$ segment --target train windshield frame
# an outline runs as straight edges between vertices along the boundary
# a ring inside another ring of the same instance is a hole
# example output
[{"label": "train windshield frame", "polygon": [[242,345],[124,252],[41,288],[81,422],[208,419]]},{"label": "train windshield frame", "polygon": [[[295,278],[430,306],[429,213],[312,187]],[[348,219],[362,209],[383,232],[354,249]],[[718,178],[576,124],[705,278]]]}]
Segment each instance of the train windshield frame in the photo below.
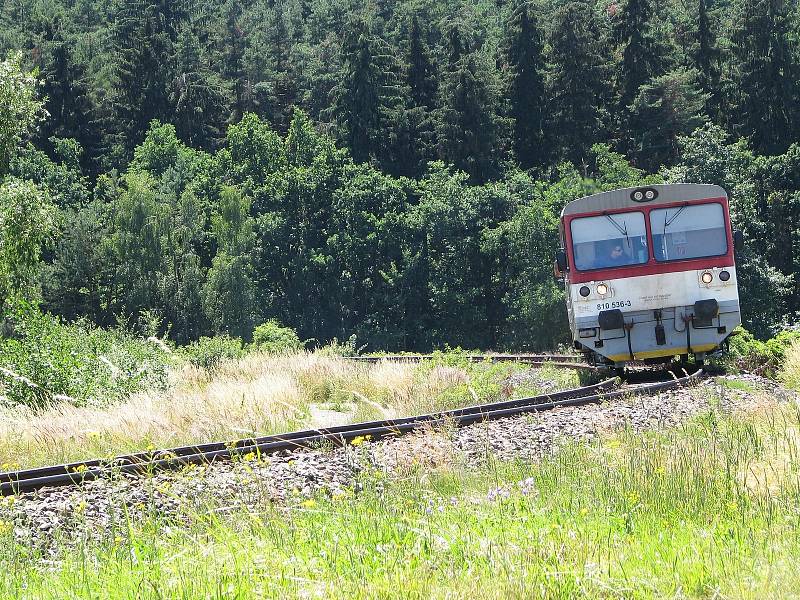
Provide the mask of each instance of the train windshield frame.
[{"label": "train windshield frame", "polygon": [[586,271],[631,266],[646,264],[649,260],[646,223],[644,211],[633,211],[607,213],[600,215],[574,218],[570,223],[573,260],[578,271]]},{"label": "train windshield frame", "polygon": [[727,226],[723,206],[719,203],[713,202],[701,204],[686,204],[679,206],[652,209],[649,213],[649,221],[653,243],[653,252],[655,260],[660,263],[721,256],[728,254]]}]

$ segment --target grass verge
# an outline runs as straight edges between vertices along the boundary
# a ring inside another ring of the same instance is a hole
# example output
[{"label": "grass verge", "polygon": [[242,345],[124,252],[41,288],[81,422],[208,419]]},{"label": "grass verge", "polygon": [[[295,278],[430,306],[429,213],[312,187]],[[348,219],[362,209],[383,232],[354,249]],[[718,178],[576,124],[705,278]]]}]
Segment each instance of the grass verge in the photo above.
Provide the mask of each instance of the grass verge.
[{"label": "grass verge", "polygon": [[317,427],[430,412],[439,410],[579,385],[576,374],[543,369],[540,376],[516,364],[470,364],[462,353],[445,353],[419,366],[399,363],[360,364],[318,353],[301,353],[281,356],[253,353],[237,359],[215,361],[211,370],[188,363],[171,371],[169,388],[136,393],[121,401],[104,406],[77,406],[70,401],[54,402],[40,409],[22,405],[0,406],[0,471],[114,455],[140,450],[231,439],[288,431],[304,427]]},{"label": "grass verge", "polygon": [[365,476],[363,492],[313,500],[299,498],[289,507],[262,505],[226,512],[219,497],[182,525],[155,515],[143,522],[128,523],[121,536],[65,551],[56,564],[43,565],[34,554],[13,544],[9,525],[2,526],[0,585],[8,597],[196,598],[326,597],[335,598],[591,598],[712,597],[741,598],[789,597],[800,588],[800,569],[795,558],[800,550],[800,411],[786,404],[742,417],[710,412],[675,430],[641,435],[625,432],[591,445],[570,444],[539,464],[495,463],[477,469],[458,465],[386,481],[380,472]]}]

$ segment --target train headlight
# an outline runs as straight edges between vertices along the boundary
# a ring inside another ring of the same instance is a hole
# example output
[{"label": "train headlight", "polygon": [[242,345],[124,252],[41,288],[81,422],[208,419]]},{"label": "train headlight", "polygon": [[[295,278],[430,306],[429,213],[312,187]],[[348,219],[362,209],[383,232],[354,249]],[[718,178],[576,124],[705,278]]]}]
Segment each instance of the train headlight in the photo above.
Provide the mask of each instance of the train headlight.
[{"label": "train headlight", "polygon": [[643,200],[645,196],[643,192],[640,190],[638,190],[633,193],[633,199],[636,201],[641,201]]},{"label": "train headlight", "polygon": [[582,286],[579,290],[579,294],[584,298],[589,296],[591,291],[589,287],[587,286]]},{"label": "train headlight", "polygon": [[608,294],[609,289],[607,285],[603,283],[601,283],[597,285],[596,290],[599,295],[603,296],[607,294]]},{"label": "train headlight", "polygon": [[711,272],[705,271],[701,276],[701,281],[705,284],[710,284],[713,280],[713,275]]},{"label": "train headlight", "polygon": [[724,270],[719,273],[719,278],[721,281],[726,282],[730,279],[730,272]]},{"label": "train headlight", "polygon": [[645,197],[647,200],[651,200],[655,199],[656,195],[656,194],[655,190],[649,189],[645,191]]}]

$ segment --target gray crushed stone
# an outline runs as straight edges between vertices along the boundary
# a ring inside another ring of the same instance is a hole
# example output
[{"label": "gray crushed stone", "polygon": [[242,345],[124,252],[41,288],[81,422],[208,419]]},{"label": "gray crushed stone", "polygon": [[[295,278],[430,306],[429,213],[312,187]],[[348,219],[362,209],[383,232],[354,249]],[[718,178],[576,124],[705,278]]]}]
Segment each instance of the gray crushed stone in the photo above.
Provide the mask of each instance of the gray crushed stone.
[{"label": "gray crushed stone", "polygon": [[795,397],[769,380],[753,375],[735,376],[760,394],[724,386],[717,380],[708,380],[689,390],[672,391],[649,397],[627,397],[603,404],[560,409],[472,425],[461,429],[420,432],[412,435],[340,449],[309,450],[191,468],[180,472],[162,472],[146,477],[121,476],[88,482],[78,487],[51,488],[13,498],[0,498],[0,522],[13,523],[15,539],[22,545],[40,551],[45,558],[56,553],[59,546],[87,539],[100,540],[124,537],[130,526],[151,515],[188,523],[211,510],[220,511],[271,504],[288,505],[319,494],[335,495],[359,490],[359,476],[366,468],[394,472],[412,465],[432,466],[457,460],[478,464],[491,456],[503,459],[534,460],[558,447],[565,440],[591,440],[618,427],[627,426],[637,431],[676,425],[712,407],[724,411],[753,409],[767,396],[783,402]]}]

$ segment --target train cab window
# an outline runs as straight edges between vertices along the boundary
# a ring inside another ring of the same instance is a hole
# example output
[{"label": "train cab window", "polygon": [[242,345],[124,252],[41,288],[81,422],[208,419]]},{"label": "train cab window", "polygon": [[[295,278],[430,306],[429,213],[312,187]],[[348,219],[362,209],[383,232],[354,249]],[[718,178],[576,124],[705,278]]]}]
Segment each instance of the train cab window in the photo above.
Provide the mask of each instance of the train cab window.
[{"label": "train cab window", "polygon": [[699,205],[687,205],[664,209],[656,209],[649,212],[655,259],[659,262],[717,256],[726,254],[728,250],[725,219],[722,205],[715,203]]},{"label": "train cab window", "polygon": [[589,270],[643,264],[648,261],[648,253],[644,214],[637,211],[572,219],[570,226],[574,261],[577,270]]}]

